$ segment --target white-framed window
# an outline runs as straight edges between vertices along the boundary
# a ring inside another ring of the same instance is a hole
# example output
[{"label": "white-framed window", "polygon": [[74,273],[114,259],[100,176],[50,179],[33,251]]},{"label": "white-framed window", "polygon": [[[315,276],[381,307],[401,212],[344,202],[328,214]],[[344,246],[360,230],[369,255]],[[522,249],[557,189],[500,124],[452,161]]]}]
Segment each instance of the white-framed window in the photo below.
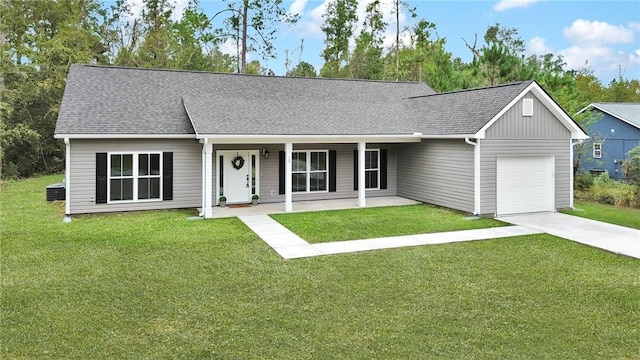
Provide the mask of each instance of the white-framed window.
[{"label": "white-framed window", "polygon": [[593,156],[591,157],[598,159],[602,158],[602,143],[593,143]]},{"label": "white-framed window", "polygon": [[292,154],[292,191],[297,193],[304,192],[328,192],[328,150],[311,150],[309,151],[294,151]]},{"label": "white-framed window", "polygon": [[109,203],[125,201],[157,201],[161,200],[162,192],[162,152],[155,152],[141,153],[134,152],[130,153],[108,153],[108,177],[107,196]]},{"label": "white-framed window", "polygon": [[370,190],[376,190],[380,189],[380,153],[379,149],[366,149],[365,152],[365,189]]},{"label": "white-framed window", "polygon": [[524,98],[526,99],[523,99],[523,116],[533,116],[533,99],[528,98]]}]

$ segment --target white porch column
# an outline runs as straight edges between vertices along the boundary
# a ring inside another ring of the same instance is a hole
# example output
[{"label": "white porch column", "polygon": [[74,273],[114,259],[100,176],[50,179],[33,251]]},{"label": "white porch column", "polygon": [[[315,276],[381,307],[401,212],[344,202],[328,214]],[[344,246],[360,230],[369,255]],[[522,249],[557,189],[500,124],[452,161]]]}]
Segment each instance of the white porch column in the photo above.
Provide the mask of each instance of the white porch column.
[{"label": "white porch column", "polygon": [[203,153],[203,175],[204,179],[203,184],[203,209],[202,214],[205,219],[213,217],[212,211],[213,207],[213,183],[212,185],[213,177],[213,148],[212,144],[208,142],[208,138],[204,140],[202,155]]},{"label": "white porch column", "polygon": [[292,161],[293,143],[285,143],[285,212],[293,212],[292,203]]},{"label": "white porch column", "polygon": [[365,158],[366,142],[359,142],[358,145],[358,207],[366,207],[366,199],[365,195],[366,191],[365,186]]},{"label": "white porch column", "polygon": [[575,146],[581,142],[582,141],[579,141],[573,142],[573,139],[570,139],[569,144],[570,142],[570,152],[569,171],[570,179],[569,184],[570,190],[569,188],[570,200],[569,207],[574,210],[574,146]]}]

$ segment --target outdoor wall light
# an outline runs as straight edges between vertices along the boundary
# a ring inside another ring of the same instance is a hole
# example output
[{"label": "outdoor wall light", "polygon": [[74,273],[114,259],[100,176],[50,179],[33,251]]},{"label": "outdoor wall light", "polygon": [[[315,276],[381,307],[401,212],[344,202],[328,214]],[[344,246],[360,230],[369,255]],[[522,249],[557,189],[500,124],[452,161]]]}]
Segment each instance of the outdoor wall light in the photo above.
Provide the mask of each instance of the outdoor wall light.
[{"label": "outdoor wall light", "polygon": [[264,148],[263,150],[262,148],[262,154],[266,160],[267,158],[268,160],[269,154],[269,150],[268,148]]}]

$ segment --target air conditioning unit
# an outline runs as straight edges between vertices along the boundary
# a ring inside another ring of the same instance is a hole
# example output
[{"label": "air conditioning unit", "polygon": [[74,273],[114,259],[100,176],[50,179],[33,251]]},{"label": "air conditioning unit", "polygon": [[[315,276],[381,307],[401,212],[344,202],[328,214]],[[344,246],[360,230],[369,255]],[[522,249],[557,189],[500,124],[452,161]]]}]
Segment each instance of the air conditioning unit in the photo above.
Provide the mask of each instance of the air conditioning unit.
[{"label": "air conditioning unit", "polygon": [[46,187],[46,200],[49,201],[55,201],[57,200],[64,201],[66,193],[64,184],[51,184]]}]

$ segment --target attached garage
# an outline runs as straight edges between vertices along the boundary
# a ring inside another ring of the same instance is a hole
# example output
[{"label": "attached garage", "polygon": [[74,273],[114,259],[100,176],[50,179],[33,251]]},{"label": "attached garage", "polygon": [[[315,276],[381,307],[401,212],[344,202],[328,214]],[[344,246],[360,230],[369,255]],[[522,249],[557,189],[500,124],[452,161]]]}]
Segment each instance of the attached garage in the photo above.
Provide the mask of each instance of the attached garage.
[{"label": "attached garage", "polygon": [[497,215],[502,215],[539,212],[553,212],[555,208],[555,156],[505,156],[497,157],[496,168],[496,209]]}]

